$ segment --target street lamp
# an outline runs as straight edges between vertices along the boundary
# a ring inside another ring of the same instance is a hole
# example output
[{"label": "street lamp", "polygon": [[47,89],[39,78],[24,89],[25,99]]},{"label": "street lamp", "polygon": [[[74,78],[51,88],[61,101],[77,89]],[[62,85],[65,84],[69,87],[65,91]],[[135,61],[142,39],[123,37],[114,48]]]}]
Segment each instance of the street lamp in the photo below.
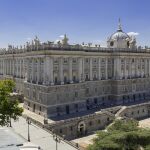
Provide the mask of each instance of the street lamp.
[{"label": "street lamp", "polygon": [[29,133],[30,129],[29,131],[29,125],[31,125],[31,121],[29,117],[27,117],[26,121],[28,125],[28,142],[30,142],[30,131]]},{"label": "street lamp", "polygon": [[57,143],[60,143],[61,141],[60,137],[56,134],[57,133],[52,132],[53,134],[53,138],[55,141],[56,142],[56,150],[58,150],[58,146]]}]

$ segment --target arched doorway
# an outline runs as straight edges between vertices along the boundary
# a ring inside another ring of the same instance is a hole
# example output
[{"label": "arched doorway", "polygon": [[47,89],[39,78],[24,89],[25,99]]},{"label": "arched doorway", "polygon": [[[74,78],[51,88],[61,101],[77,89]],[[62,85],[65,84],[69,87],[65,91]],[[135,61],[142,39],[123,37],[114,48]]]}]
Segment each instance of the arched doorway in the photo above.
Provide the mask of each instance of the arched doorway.
[{"label": "arched doorway", "polygon": [[86,134],[86,128],[85,123],[86,122],[82,121],[78,123],[78,136],[82,136]]}]

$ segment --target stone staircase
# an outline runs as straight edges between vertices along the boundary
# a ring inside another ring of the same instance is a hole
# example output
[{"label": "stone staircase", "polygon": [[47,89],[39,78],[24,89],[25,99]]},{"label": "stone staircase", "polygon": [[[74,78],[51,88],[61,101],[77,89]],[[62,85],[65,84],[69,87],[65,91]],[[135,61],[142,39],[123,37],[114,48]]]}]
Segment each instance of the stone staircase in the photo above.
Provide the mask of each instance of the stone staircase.
[{"label": "stone staircase", "polygon": [[115,118],[117,118],[122,117],[120,115],[127,107],[126,106],[122,106],[122,108],[115,114]]}]

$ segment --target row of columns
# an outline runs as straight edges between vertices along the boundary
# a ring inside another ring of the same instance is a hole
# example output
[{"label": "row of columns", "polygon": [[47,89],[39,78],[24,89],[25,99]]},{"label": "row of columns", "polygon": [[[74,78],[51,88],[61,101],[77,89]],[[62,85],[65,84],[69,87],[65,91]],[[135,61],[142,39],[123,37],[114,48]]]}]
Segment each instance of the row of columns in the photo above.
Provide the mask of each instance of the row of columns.
[{"label": "row of columns", "polygon": [[[33,82],[34,81],[38,84],[40,81],[44,84],[49,84],[53,85],[54,83],[54,63],[53,58],[48,56],[47,56],[36,59],[37,61],[35,64],[35,58],[19,59],[2,59],[0,62],[1,62],[0,67],[0,73],[6,75],[12,75],[16,77],[20,77],[20,78],[25,76],[26,80]],[[150,74],[150,60],[146,59],[142,60],[143,59],[134,59],[134,62],[132,62],[132,57],[131,59],[127,58],[125,58],[123,63],[124,65],[124,70],[121,69],[122,61],[121,63],[122,58],[118,57],[114,57],[113,72],[113,78],[117,79],[136,77],[140,77],[149,76]],[[78,78],[79,82],[83,82],[85,77],[85,73],[84,70],[85,66],[84,61],[85,63],[84,58],[80,57],[79,57],[77,62],[78,66]],[[64,84],[64,76],[63,57],[59,57],[59,77],[61,84]],[[73,84],[73,67],[72,69],[73,63],[73,59],[69,57],[68,61],[69,61],[68,67],[69,82]],[[98,65],[97,76],[98,80],[101,80],[102,76],[101,68],[102,64],[102,58],[98,58],[98,62],[97,67]],[[93,59],[89,57],[89,78],[92,82],[93,78]],[[105,67],[105,78],[107,81],[108,77],[108,60],[109,59],[105,58],[104,69]],[[43,62],[40,61],[43,59]],[[25,64],[26,62],[26,66],[25,68]],[[127,70],[127,66],[128,64],[128,68]],[[139,67],[140,64],[140,69]],[[25,70],[26,67],[26,72]]]},{"label": "row of columns", "polygon": [[4,59],[0,61],[0,74],[7,75],[9,75],[15,77],[23,78],[24,76],[24,59]]},{"label": "row of columns", "polygon": [[[138,77],[150,76],[150,60],[146,59],[144,59],[144,61],[141,59],[137,59],[133,60],[136,62],[132,62],[132,57],[131,59],[127,59],[125,58],[124,61],[124,67],[123,74],[121,68],[122,63],[121,62],[121,58],[117,57],[114,60],[114,73],[113,77],[117,79],[127,78]],[[127,70],[127,65],[128,65],[128,69]],[[142,68],[144,65],[144,69]],[[127,64],[127,60],[128,60],[128,62]],[[140,69],[139,67],[140,65]]]},{"label": "row of columns", "polygon": [[[41,76],[43,76],[43,80],[42,83],[45,84],[49,84],[54,85],[54,69],[53,58],[51,57],[48,57],[44,58],[44,63],[42,67],[41,66],[40,59],[41,58],[37,59],[37,66],[34,65],[35,61],[34,63],[35,60],[31,58],[27,60],[27,79],[28,81],[33,80],[35,79],[35,75],[36,77],[36,82],[39,83],[41,79]],[[83,82],[85,77],[84,76],[84,59],[80,57],[79,59],[78,57],[78,63],[77,61],[78,68],[77,73],[78,71],[78,80],[79,82]],[[63,61],[63,57],[60,57],[59,60],[59,75],[60,83],[63,84],[64,84],[64,72]],[[73,67],[73,62],[72,58],[69,58],[68,61],[69,61],[68,68],[68,73],[69,77],[68,78],[70,83],[73,83],[73,70],[72,65]],[[93,62],[91,57],[90,60],[90,65],[89,69],[90,73],[89,73],[91,82],[93,79]],[[98,62],[98,79],[101,80],[101,60],[99,57]],[[105,79],[108,79],[108,71],[107,73],[108,65],[107,60],[106,58],[105,67]],[[37,74],[35,74],[35,67],[37,67]],[[43,72],[41,72],[41,68],[43,67]],[[32,66],[30,61],[30,60],[32,60]],[[31,69],[30,67],[31,65]],[[31,77],[30,75],[31,73]]]}]

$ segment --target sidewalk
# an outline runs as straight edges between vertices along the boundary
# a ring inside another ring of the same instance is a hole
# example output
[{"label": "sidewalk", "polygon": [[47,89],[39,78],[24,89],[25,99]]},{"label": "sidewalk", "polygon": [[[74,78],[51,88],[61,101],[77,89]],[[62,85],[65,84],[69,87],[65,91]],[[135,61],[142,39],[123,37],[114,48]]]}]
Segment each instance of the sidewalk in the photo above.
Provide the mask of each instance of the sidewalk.
[{"label": "sidewalk", "polygon": [[[55,150],[56,148],[56,143],[53,138],[53,135],[49,133],[41,128],[31,123],[29,130],[30,128],[30,136],[31,142],[35,144],[40,146],[43,150]],[[27,139],[28,135],[28,124],[27,124],[25,119],[22,116],[21,118],[20,116],[19,121],[16,122],[12,121],[12,129],[19,135],[26,139]],[[59,144],[58,142],[58,150],[76,150],[76,148],[75,148],[63,141],[62,140]],[[39,117],[38,119],[40,120],[41,118]]]}]

